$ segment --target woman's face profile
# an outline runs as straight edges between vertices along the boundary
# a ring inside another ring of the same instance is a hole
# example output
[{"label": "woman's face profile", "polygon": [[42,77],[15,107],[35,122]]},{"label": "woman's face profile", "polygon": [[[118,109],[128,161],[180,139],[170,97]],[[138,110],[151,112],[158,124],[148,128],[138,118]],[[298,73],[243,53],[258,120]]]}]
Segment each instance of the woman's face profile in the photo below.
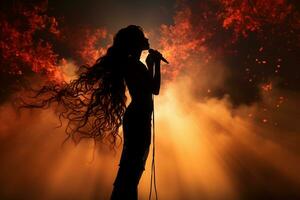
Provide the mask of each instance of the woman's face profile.
[{"label": "woman's face profile", "polygon": [[136,41],[141,50],[148,50],[150,47],[149,41],[147,37],[145,35],[143,31],[139,29],[137,29],[137,31],[135,35],[136,39]]},{"label": "woman's face profile", "polygon": [[142,50],[148,50],[150,48],[149,39],[145,37],[144,36],[145,44],[145,48]]},{"label": "woman's face profile", "polygon": [[148,50],[150,48],[149,39],[145,37],[144,33],[141,38],[141,46],[142,48],[140,49],[144,50]]}]

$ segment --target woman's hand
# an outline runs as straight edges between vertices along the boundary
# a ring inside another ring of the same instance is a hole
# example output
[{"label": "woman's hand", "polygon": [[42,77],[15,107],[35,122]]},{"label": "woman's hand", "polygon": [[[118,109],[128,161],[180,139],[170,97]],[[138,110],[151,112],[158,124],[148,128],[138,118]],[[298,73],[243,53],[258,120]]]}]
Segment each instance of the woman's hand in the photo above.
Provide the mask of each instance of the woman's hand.
[{"label": "woman's hand", "polygon": [[[152,92],[154,95],[158,95],[160,90],[161,75],[160,70],[160,62],[162,58],[162,56],[158,51],[154,50],[152,50],[150,54],[150,51],[146,59],[146,63],[150,74],[152,78]],[[154,66],[155,64],[155,68],[154,70]]]},{"label": "woman's hand", "polygon": [[154,63],[155,65],[160,64],[160,59],[161,61],[162,54],[155,50],[154,50],[150,53],[149,53],[146,59],[146,63],[148,67],[153,67]]}]

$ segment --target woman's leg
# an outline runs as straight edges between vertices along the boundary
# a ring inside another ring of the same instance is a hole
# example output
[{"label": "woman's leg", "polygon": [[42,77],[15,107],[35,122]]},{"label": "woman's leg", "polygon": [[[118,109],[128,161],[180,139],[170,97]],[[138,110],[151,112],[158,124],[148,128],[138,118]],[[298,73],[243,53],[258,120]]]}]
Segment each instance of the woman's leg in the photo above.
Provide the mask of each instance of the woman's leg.
[{"label": "woman's leg", "polygon": [[123,149],[121,158],[120,165],[114,184],[114,188],[112,193],[111,200],[138,200],[138,185],[144,169],[149,150],[149,146],[140,146],[140,148],[129,148],[125,145]]},{"label": "woman's leg", "polygon": [[149,148],[137,149],[136,148],[134,152],[133,149],[132,149],[124,147],[123,150],[121,158],[120,165],[114,184],[114,188],[112,193],[111,200],[137,200],[138,198],[138,185],[143,172],[145,168],[144,168],[147,157],[148,156]]},{"label": "woman's leg", "polygon": [[141,121],[142,117],[134,117],[126,112],[123,121],[123,128],[124,144],[120,161],[120,166],[114,184],[114,188],[111,196],[111,200],[138,200],[138,192],[137,188],[141,177],[145,167],[146,160],[148,156],[151,139],[151,121],[147,120],[142,120]]},{"label": "woman's leg", "polygon": [[141,170],[135,170],[126,166],[120,166],[116,179],[114,183],[114,188],[112,193],[111,200],[137,200],[138,198],[137,186],[143,171]]}]

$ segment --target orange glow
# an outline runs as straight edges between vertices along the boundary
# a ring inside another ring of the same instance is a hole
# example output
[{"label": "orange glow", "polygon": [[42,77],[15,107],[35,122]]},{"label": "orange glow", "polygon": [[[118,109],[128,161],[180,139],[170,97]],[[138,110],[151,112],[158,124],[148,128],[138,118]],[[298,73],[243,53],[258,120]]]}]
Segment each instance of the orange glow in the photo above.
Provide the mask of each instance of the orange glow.
[{"label": "orange glow", "polygon": [[253,1],[243,0],[239,1],[231,0],[221,0],[220,2],[224,5],[224,10],[220,13],[219,17],[223,19],[223,27],[227,29],[232,28],[235,34],[235,40],[240,36],[247,37],[250,32],[258,32],[263,28],[263,24],[266,23],[271,24],[282,23],[284,20],[293,10],[292,6],[288,4],[285,0],[280,0],[276,1],[272,0],[265,0]]},{"label": "orange glow", "polygon": [[81,39],[82,43],[80,43],[76,46],[79,48],[78,53],[84,63],[89,65],[93,65],[98,58],[102,56],[106,53],[107,45],[106,47],[100,44],[103,40],[107,39],[108,35],[107,31],[104,29],[98,29],[94,30],[86,29],[85,28],[84,33],[85,31],[84,38]]},{"label": "orange glow", "polygon": [[[247,181],[258,178],[261,184],[265,184],[257,161],[281,174],[288,182],[300,186],[300,177],[297,173],[297,167],[300,163],[297,153],[286,150],[283,145],[280,137],[270,140],[276,130],[268,127],[269,123],[262,127],[253,119],[248,117],[249,113],[253,116],[259,115],[259,105],[246,106],[233,110],[230,103],[227,99],[210,99],[200,102],[190,95],[191,81],[188,77],[180,81],[170,83],[165,91],[155,99],[156,133],[157,150],[156,154],[157,182],[160,198],[170,200],[181,200],[183,194],[189,199],[200,199],[204,197],[208,199],[239,199],[240,192],[239,177],[236,170],[249,170]],[[5,123],[0,127],[0,137],[8,140],[3,150],[5,162],[1,165],[0,170],[12,169],[22,165],[22,170],[16,170],[13,177],[8,173],[1,178],[7,183],[3,186],[8,193],[10,188],[17,190],[23,187],[25,183],[32,185],[37,181],[43,193],[34,192],[40,198],[54,199],[68,197],[75,199],[88,199],[96,197],[100,199],[107,199],[112,188],[112,184],[116,173],[121,147],[118,148],[116,154],[103,145],[98,144],[93,163],[91,163],[94,145],[92,141],[84,141],[75,147],[72,143],[67,143],[64,147],[60,146],[65,135],[62,128],[58,129],[53,128],[58,124],[58,120],[52,111],[26,111],[18,121],[13,120],[16,116],[9,105],[1,106],[0,120]],[[149,190],[151,154],[146,165],[146,170],[140,185],[140,197],[146,200]],[[278,132],[283,133],[284,129],[279,128]],[[299,141],[299,136],[292,139]],[[244,162],[249,164],[244,167]],[[285,134],[291,134],[286,130]],[[22,158],[26,158],[21,162]]]},{"label": "orange glow", "polygon": [[10,63],[8,69],[11,74],[22,75],[24,70],[25,72],[29,67],[34,72],[44,74],[51,80],[58,81],[62,81],[62,76],[57,68],[58,62],[58,54],[54,52],[52,43],[40,39],[36,41],[35,34],[39,31],[43,31],[48,32],[54,36],[52,37],[60,37],[60,32],[58,28],[58,24],[55,18],[40,14],[46,10],[45,5],[41,5],[29,10],[30,9],[23,9],[14,12],[20,12],[21,17],[28,23],[28,28],[24,31],[19,23],[9,23],[5,20],[1,21],[1,35],[5,37],[5,40],[0,40],[0,46],[3,58]]},{"label": "orange glow", "polygon": [[205,32],[198,32],[194,30],[194,28],[190,22],[191,14],[191,10],[187,7],[179,11],[178,11],[174,17],[174,25],[169,26],[165,25],[161,25],[161,33],[162,35],[160,41],[161,50],[163,55],[167,58],[170,63],[170,67],[166,68],[162,68],[162,72],[169,78],[173,78],[177,77],[181,70],[186,66],[186,62],[193,54],[198,53],[203,53],[206,51],[206,47],[203,45],[206,39],[207,33]]}]

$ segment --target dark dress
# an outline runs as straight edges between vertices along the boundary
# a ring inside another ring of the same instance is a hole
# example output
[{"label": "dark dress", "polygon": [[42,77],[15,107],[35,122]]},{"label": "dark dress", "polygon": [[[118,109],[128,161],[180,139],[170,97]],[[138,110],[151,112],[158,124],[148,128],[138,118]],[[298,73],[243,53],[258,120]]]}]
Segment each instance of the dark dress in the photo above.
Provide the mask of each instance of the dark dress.
[{"label": "dark dress", "polygon": [[118,173],[114,184],[114,188],[112,193],[111,200],[137,200],[138,198],[137,187],[145,166],[146,160],[148,156],[150,143],[151,143],[151,117],[153,109],[152,92],[152,78],[148,70],[144,64],[138,61],[129,58],[128,62],[125,69],[125,81],[131,97],[131,103],[127,108],[123,118],[123,133],[124,143]]}]

